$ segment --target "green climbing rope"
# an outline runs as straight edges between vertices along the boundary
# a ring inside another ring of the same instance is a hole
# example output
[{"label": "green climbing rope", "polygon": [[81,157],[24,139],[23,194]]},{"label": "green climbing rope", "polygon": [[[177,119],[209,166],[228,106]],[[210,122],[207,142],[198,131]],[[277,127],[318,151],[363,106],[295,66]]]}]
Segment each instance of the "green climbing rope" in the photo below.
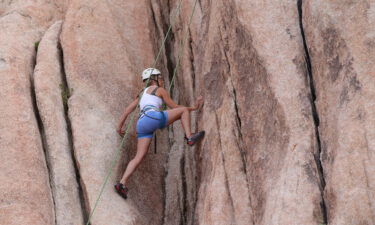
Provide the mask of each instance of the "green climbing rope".
[{"label": "green climbing rope", "polygon": [[[94,206],[89,215],[86,225],[89,225],[92,217],[93,216],[103,192],[105,187],[108,182],[108,181],[112,174],[113,170],[115,166],[118,162],[120,154],[126,139],[129,132],[128,132],[130,128],[133,123],[135,117],[135,113],[133,112],[129,123],[127,124],[126,128],[125,133],[120,144],[120,146],[117,151],[116,157],[112,160],[110,169],[107,175],[104,180],[97,198],[95,202]],[[175,15],[171,21],[170,25],[162,42],[162,44],[153,63],[152,68],[155,68],[156,64],[165,45],[165,43],[170,33],[172,27],[176,18],[180,13],[181,6],[182,4],[182,0],[180,0]],[[189,26],[191,25],[192,18],[194,14],[197,2],[197,0],[195,0],[194,7],[191,14],[188,25],[185,40],[183,41],[183,45],[187,39]],[[179,65],[181,49],[183,48],[180,48],[180,50],[178,54],[178,57],[177,64],[174,70],[171,82],[169,89],[169,93],[175,76],[177,69]],[[145,87],[139,97],[140,100],[142,96],[147,86],[148,86],[149,80],[146,83]],[[137,107],[138,109],[139,105],[139,103]],[[151,73],[152,75],[152,70]]]},{"label": "green climbing rope", "polygon": [[189,32],[189,28],[191,24],[193,16],[195,12],[197,1],[198,0],[195,0],[195,1],[192,12],[190,16],[188,25],[186,29],[185,39],[184,37],[182,44],[179,48],[178,54],[177,61],[176,65],[174,69],[173,74],[168,91],[170,93],[172,85],[173,85],[175,76],[177,72],[177,70],[180,64],[180,56],[182,52],[183,46],[184,48],[185,43],[187,40]]}]

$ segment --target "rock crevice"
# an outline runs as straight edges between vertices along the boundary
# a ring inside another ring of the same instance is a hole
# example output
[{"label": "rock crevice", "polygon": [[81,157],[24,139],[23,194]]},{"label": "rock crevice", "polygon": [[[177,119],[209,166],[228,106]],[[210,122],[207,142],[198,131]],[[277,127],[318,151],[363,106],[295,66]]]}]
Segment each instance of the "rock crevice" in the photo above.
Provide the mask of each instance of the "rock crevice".
[{"label": "rock crevice", "polygon": [[70,118],[69,117],[69,106],[68,101],[74,89],[70,89],[67,80],[65,70],[63,51],[63,49],[60,42],[58,44],[58,48],[60,49],[60,53],[59,57],[61,64],[62,83],[61,84],[61,96],[63,100],[64,112],[64,117],[66,122],[67,128],[67,132],[69,144],[71,151],[71,156],[73,163],[75,173],[76,181],[78,185],[79,198],[80,200],[83,220],[86,221],[88,220],[88,206],[87,206],[85,201],[84,194],[85,192],[84,187],[81,183],[81,179],[79,169],[78,163],[73,151],[74,147],[73,137]]},{"label": "rock crevice", "polygon": [[36,65],[34,69],[33,80],[34,85],[32,87],[34,94],[37,113],[36,117],[40,124],[43,144],[45,151],[50,180],[50,184],[54,201],[55,212],[55,221],[56,225],[61,225],[67,223],[72,223],[74,224],[83,222],[82,210],[79,198],[79,189],[73,163],[72,152],[72,143],[71,136],[65,110],[66,104],[70,95],[70,91],[66,86],[64,79],[61,47],[59,45],[59,36],[62,24],[62,21],[58,21],[51,26],[44,35],[40,42],[38,42],[38,49]]},{"label": "rock crevice", "polygon": [[319,125],[320,121],[319,119],[319,115],[317,111],[315,102],[316,98],[316,91],[312,72],[311,67],[311,62],[310,55],[308,49],[304,31],[303,22],[303,13],[302,4],[303,0],[297,0],[297,5],[299,16],[299,20],[301,36],[302,37],[305,54],[305,58],[306,72],[307,79],[310,90],[310,96],[311,112],[314,120],[315,130],[315,134],[317,143],[318,153],[313,155],[317,166],[320,180],[321,202],[321,208],[324,222],[322,223],[327,224],[327,211],[324,194],[325,184],[324,171],[321,160],[321,155],[322,153],[320,136],[319,129]]},{"label": "rock crevice", "polygon": [[[36,90],[35,85],[34,76],[30,76],[30,90],[32,102],[33,109],[37,123],[38,127],[43,150],[46,164],[47,172],[48,170],[49,184],[50,190],[53,190],[52,184],[53,182],[51,164],[50,158],[48,152],[47,142],[46,137],[44,126],[41,117],[37,103]],[[53,193],[49,193],[51,196],[52,201],[53,205],[54,219],[54,224],[57,224],[56,212],[56,208],[55,197]],[[37,62],[37,57],[38,47],[36,44],[35,49],[35,55],[33,58],[33,70],[34,72]]]}]

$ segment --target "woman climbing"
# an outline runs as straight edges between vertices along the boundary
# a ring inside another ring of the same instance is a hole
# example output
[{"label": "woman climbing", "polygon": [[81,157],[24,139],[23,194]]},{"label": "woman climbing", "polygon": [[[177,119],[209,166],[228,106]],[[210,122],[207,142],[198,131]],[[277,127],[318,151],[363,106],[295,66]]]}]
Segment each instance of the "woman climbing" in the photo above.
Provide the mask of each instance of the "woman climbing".
[{"label": "woman climbing", "polygon": [[[120,195],[126,199],[128,190],[127,185],[128,179],[142,161],[148,150],[154,133],[157,129],[161,129],[180,119],[185,133],[185,137],[187,144],[191,146],[203,138],[205,132],[201,131],[196,133],[191,133],[190,124],[190,111],[198,110],[203,105],[203,98],[198,96],[195,106],[191,107],[186,107],[181,105],[177,105],[170,97],[167,91],[163,87],[164,81],[159,70],[153,68],[149,68],[143,71],[142,76],[143,82],[147,82],[148,86],[144,91],[139,102],[139,97],[136,98],[125,110],[120,120],[117,131],[121,136],[125,134],[122,128],[126,119],[130,113],[136,109],[138,102],[140,105],[140,115],[137,124],[137,152],[135,157],[130,161],[120,182],[115,185],[115,189]],[[161,109],[163,102],[163,100],[170,109],[163,111]]]}]

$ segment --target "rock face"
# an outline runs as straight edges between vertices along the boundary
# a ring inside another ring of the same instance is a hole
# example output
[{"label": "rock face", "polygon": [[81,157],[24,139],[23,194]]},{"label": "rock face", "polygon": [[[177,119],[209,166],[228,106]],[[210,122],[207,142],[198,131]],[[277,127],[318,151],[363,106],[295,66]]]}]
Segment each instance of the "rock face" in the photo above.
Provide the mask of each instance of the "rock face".
[{"label": "rock face", "polygon": [[64,82],[61,64],[61,52],[58,47],[58,42],[62,23],[60,20],[50,27],[43,37],[38,47],[37,62],[34,72],[34,82],[37,106],[44,129],[43,130],[44,139],[46,143],[45,146],[47,154],[47,161],[49,166],[51,179],[51,184],[56,214],[56,224],[82,224],[83,220],[78,187],[73,160],[68,126],[66,122],[63,101],[67,99],[69,94]]},{"label": "rock face", "polygon": [[[374,68],[371,63],[375,58],[373,52],[375,11],[373,2],[297,1],[229,0],[201,1],[70,0],[66,1],[1,1],[0,6],[0,160],[0,224],[86,224],[89,216],[91,225],[223,224],[258,225],[375,224],[374,198],[373,137]],[[179,122],[157,133],[148,154],[131,179],[129,197],[126,201],[114,192],[113,184],[118,181],[128,162],[136,153],[136,140],[133,126],[123,148],[116,127],[121,114],[143,87],[140,76],[143,69],[152,66],[158,55],[156,67],[161,70],[168,85],[172,82],[173,69],[180,63],[171,92],[175,101],[182,105],[192,105],[197,96],[203,95],[206,103],[200,111],[192,113],[192,129],[206,131],[206,138],[192,149],[184,144],[183,131]],[[110,170],[112,172],[102,193],[101,188]],[[172,26],[164,47],[161,42],[166,36],[169,26]],[[34,63],[36,47],[39,55]],[[188,25],[193,10],[192,23]]]},{"label": "rock face", "polygon": [[33,71],[35,52],[35,43],[39,41],[46,28],[56,19],[60,16],[53,5],[44,0],[31,6],[17,7],[17,3],[9,5],[2,3],[2,14],[0,20],[0,105],[0,152],[1,156],[0,163],[0,224],[43,224],[47,225],[54,224],[54,206],[50,188],[48,172],[46,165],[42,142],[35,111],[33,88],[29,78]]},{"label": "rock face", "polygon": [[[313,224],[324,223],[319,175],[314,156],[319,156],[314,124],[304,61],[304,48],[299,26],[297,5],[288,1],[269,2],[259,1],[216,1],[214,5],[204,0],[200,7],[203,12],[210,12],[201,17],[201,22],[192,26],[192,53],[194,60],[193,70],[182,74],[195,74],[194,84],[196,93],[202,92],[207,102],[199,119],[199,128],[207,131],[207,135],[197,153],[198,161],[198,182],[199,188],[194,223],[199,224]],[[180,68],[191,68],[186,64]],[[180,83],[187,83],[180,79]]]},{"label": "rock face", "polygon": [[375,192],[374,139],[375,135],[374,128],[374,102],[375,68],[373,62],[375,58],[374,50],[375,42],[374,30],[375,18],[375,3],[371,1],[352,2],[348,1],[341,2],[329,1],[305,1],[303,5],[303,19],[307,45],[311,60],[312,75],[316,91],[316,104],[320,121],[319,132],[322,144],[322,160],[326,185],[324,194],[326,201],[329,224],[375,224],[375,208],[374,201]]},{"label": "rock face", "polygon": [[117,176],[112,176],[101,197],[99,203],[91,220],[93,224],[162,224],[163,204],[163,178],[165,177],[164,166],[166,159],[167,145],[162,149],[158,149],[158,154],[149,156],[135,174],[130,187],[130,199],[124,201],[114,190],[113,186],[123,172],[124,158],[129,159],[134,155],[136,139],[132,128],[130,137],[126,141],[125,155],[119,152],[120,138],[116,132],[118,121],[127,104],[132,101],[142,88],[140,76],[142,69],[151,65],[155,55],[153,44],[158,44],[154,36],[155,31],[151,13],[150,3],[146,1],[115,1],[109,4],[105,1],[72,1],[67,13],[61,37],[64,56],[64,62],[68,85],[73,91],[68,103],[73,136],[74,152],[78,166],[88,212],[93,211],[102,184],[115,159],[121,160],[115,170]]}]

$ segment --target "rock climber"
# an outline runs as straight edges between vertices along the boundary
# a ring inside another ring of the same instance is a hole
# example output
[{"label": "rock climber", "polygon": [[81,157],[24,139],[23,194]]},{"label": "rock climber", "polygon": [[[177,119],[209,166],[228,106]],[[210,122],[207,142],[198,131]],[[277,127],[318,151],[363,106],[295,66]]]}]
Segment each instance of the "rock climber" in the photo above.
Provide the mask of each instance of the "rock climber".
[{"label": "rock climber", "polygon": [[[117,130],[117,131],[122,137],[124,134],[123,125],[130,113],[136,109],[138,102],[140,106],[140,113],[136,128],[137,134],[137,152],[135,157],[129,162],[121,180],[115,186],[116,191],[126,200],[128,191],[127,183],[130,176],[142,161],[148,150],[155,131],[166,127],[176,121],[181,120],[185,134],[185,138],[189,146],[193,145],[203,138],[205,132],[201,131],[196,133],[191,133],[190,122],[190,111],[198,110],[203,104],[203,99],[201,96],[196,99],[196,104],[192,107],[188,107],[176,104],[171,98],[168,93],[163,87],[164,85],[164,81],[160,71],[154,68],[148,68],[143,71],[142,76],[143,82],[147,82],[147,87],[144,91],[139,103],[139,95],[125,110],[121,117]],[[171,109],[163,111],[161,109],[163,102]]]}]

